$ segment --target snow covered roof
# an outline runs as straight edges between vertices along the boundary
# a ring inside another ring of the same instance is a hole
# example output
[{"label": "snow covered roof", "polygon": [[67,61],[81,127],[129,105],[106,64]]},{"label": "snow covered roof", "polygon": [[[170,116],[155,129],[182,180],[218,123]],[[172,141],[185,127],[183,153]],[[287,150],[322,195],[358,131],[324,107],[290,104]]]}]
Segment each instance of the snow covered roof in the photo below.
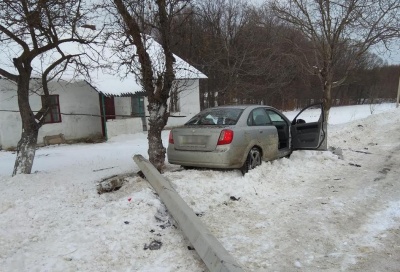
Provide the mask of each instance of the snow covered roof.
[{"label": "snow covered roof", "polygon": [[[118,96],[131,95],[144,90],[128,66],[119,64],[121,58],[128,60],[137,52],[135,46],[126,46],[123,51],[115,49],[117,45],[117,41],[110,40],[107,44],[102,46],[96,45],[83,45],[75,43],[61,44],[61,48],[65,54],[83,54],[80,60],[92,68],[88,77],[78,73],[75,66],[69,65],[59,78],[67,81],[86,80],[98,91],[108,96]],[[206,78],[208,77],[179,57],[174,55],[176,61],[174,65],[177,80]],[[149,37],[144,41],[154,66],[154,72],[163,71],[163,67],[164,63],[162,55],[163,53],[161,45]],[[40,58],[36,58],[32,63],[33,72],[31,77],[39,77],[48,66],[61,56],[55,49]],[[15,69],[12,65],[12,58],[19,55],[19,51],[14,49],[19,47],[9,46],[0,51],[0,67],[4,68],[14,73]]]},{"label": "snow covered roof", "polygon": [[[133,73],[127,69],[129,67],[120,65],[120,59],[125,59],[129,60],[134,53],[136,53],[136,49],[134,46],[130,46],[121,51],[112,50],[104,47],[95,51],[101,52],[102,58],[101,62],[105,62],[102,68],[98,68],[91,73],[91,84],[100,92],[106,95],[113,96],[117,96],[130,95],[144,90]],[[189,64],[181,58],[174,54],[175,62],[174,66],[176,79],[181,80],[207,78],[204,74]],[[164,61],[163,50],[160,44],[150,37],[146,41],[147,50],[152,60],[154,66],[154,73],[163,71]],[[115,45],[111,42],[107,45],[115,49]]]}]

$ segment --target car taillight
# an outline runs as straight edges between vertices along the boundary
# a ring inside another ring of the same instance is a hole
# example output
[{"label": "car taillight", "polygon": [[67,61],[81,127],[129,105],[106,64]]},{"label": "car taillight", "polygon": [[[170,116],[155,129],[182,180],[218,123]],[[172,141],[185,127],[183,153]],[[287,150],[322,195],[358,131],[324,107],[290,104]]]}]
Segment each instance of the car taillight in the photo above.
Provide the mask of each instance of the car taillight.
[{"label": "car taillight", "polygon": [[169,134],[169,144],[174,144],[174,142],[172,130],[171,130]]},{"label": "car taillight", "polygon": [[217,145],[221,145],[230,144],[232,142],[234,134],[232,130],[225,130],[225,129],[221,131],[218,141]]}]

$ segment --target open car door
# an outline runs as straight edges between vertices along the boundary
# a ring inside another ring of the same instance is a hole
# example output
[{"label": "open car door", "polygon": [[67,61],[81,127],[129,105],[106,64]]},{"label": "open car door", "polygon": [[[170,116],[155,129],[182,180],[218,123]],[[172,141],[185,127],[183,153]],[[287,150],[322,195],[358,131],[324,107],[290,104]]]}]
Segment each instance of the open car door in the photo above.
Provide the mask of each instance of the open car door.
[{"label": "open car door", "polygon": [[326,124],[325,124],[323,107],[322,103],[311,105],[303,109],[293,120],[291,124],[292,150],[301,149],[317,149],[326,148],[321,145],[325,141],[326,134],[324,128],[326,128]]}]

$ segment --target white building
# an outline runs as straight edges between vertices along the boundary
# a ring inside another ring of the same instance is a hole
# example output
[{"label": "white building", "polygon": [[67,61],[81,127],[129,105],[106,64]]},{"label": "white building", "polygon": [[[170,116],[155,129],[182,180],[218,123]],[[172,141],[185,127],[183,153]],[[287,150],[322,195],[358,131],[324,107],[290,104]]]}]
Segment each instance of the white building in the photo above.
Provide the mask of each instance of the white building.
[{"label": "white building", "polygon": [[[102,128],[99,116],[100,112],[99,93],[84,81],[69,83],[61,81],[59,82],[52,82],[48,85],[51,88],[53,97],[56,101],[56,105],[51,116],[47,122],[39,131],[38,144],[43,143],[43,137],[53,135],[63,134],[66,139],[76,139],[100,137],[102,132]],[[0,79],[0,146],[4,149],[15,147],[21,137],[22,125],[17,102],[17,95],[15,83],[4,79]],[[37,111],[42,107],[41,95],[34,93],[30,97],[30,104],[33,111]],[[59,113],[66,113],[62,115]]]},{"label": "white building", "polygon": [[[107,125],[105,133],[108,138],[123,134],[128,134],[140,131],[146,131],[148,127],[148,119],[149,113],[147,108],[148,102],[144,91],[139,91],[135,93],[113,94],[105,93],[104,102],[105,115],[107,120]],[[170,107],[171,113],[166,127],[171,127],[183,124],[186,121],[192,116],[200,111],[199,78],[193,78],[191,79],[181,79],[175,81],[175,89],[178,90],[175,96],[175,103],[172,103],[175,106]],[[168,102],[169,106],[171,106],[171,97]]]},{"label": "white building", "polygon": [[[60,80],[49,83],[53,103],[51,113],[47,116],[46,124],[41,127],[39,131],[38,144],[44,144],[44,136],[54,136],[62,134],[62,138],[66,141],[78,141],[102,138],[107,135],[107,138],[122,134],[129,134],[147,130],[147,98],[144,92],[139,90],[132,90],[132,93],[116,94],[104,93],[82,80],[70,82]],[[3,78],[0,82],[0,149],[15,148],[21,136],[22,126],[17,101],[16,84]],[[199,92],[199,79],[183,79],[175,81],[182,84],[176,103],[177,111],[171,113],[167,126],[175,126],[183,123],[191,116],[200,111]],[[40,89],[30,95],[30,104],[33,111],[37,112],[42,106],[41,93]]]},{"label": "white building", "polygon": [[[147,120],[148,115],[147,104],[147,98],[141,86],[137,84],[132,74],[121,80],[118,76],[98,72],[92,78],[91,84],[82,79],[53,81],[49,83],[52,105],[51,113],[46,116],[46,124],[39,129],[38,144],[45,144],[45,138],[58,138],[57,142],[91,140],[104,137],[108,138],[122,134],[129,134],[147,130],[148,125]],[[191,116],[200,111],[199,84],[199,79],[207,77],[175,55],[178,65],[183,68],[184,73],[178,71],[171,96],[174,101],[167,127],[183,124]],[[21,135],[22,127],[17,100],[17,87],[15,83],[0,77],[0,149],[7,149],[16,147]],[[40,87],[35,86],[36,80],[31,80],[31,88],[30,105],[34,112],[40,110],[42,103],[42,91]]]},{"label": "white building", "polygon": [[[114,51],[107,47],[99,47],[93,50],[94,45],[89,49],[78,43],[77,45],[64,45],[63,51],[67,54],[75,54],[85,52],[86,59],[82,57],[83,61],[90,65],[97,57],[98,68],[90,73],[90,84],[82,76],[75,74],[76,70],[69,66],[62,74],[61,79],[49,83],[52,105],[50,114],[46,116],[46,124],[39,130],[38,144],[45,143],[44,137],[59,136],[64,141],[91,139],[103,137],[108,138],[122,134],[128,134],[147,130],[147,99],[141,87],[128,67],[121,67]],[[182,123],[194,114],[200,111],[199,84],[199,79],[207,77],[202,73],[174,54],[175,80],[171,98],[173,100],[170,119],[167,126],[174,126]],[[22,127],[17,100],[17,88],[15,83],[0,77],[0,150],[15,147],[20,139]],[[150,37],[146,36],[146,44],[148,52],[153,61],[155,74],[163,70],[163,48]],[[44,69],[59,58],[56,51],[50,51],[39,59],[35,59],[33,63],[33,76],[39,78]],[[34,112],[40,110],[42,103],[42,91],[36,80],[31,79],[31,88],[30,105]],[[15,52],[0,52],[0,66],[13,73],[12,57]],[[135,47],[127,47],[125,52],[118,52],[129,57],[131,52],[135,52]]]}]

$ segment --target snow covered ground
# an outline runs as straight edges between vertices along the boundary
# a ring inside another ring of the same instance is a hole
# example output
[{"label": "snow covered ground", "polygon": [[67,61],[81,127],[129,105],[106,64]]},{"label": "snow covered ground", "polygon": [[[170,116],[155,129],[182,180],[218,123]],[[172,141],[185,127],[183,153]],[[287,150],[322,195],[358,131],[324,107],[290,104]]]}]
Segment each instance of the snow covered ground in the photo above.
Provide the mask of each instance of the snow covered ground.
[{"label": "snow covered ground", "polygon": [[[368,105],[335,108],[331,109],[328,145],[343,149],[343,159],[329,151],[295,151],[290,158],[262,164],[244,177],[238,171],[182,170],[177,166],[167,165],[168,170],[164,175],[220,241],[247,271],[400,271],[400,109],[395,109],[393,104],[384,104],[372,108]],[[117,136],[106,143],[67,145],[44,147],[37,151],[32,174],[10,177],[15,157],[15,153],[0,151],[0,271],[203,271],[207,270],[195,252],[165,211],[164,206],[147,182],[133,174],[139,170],[131,158],[135,154],[147,155],[147,134]],[[120,190],[111,193],[97,194],[96,186],[102,179],[118,174],[127,174],[126,182]],[[158,250],[147,249],[152,241],[162,242]],[[163,138],[167,143],[168,131],[164,131]],[[287,117],[293,117],[296,112],[289,112]]]}]

